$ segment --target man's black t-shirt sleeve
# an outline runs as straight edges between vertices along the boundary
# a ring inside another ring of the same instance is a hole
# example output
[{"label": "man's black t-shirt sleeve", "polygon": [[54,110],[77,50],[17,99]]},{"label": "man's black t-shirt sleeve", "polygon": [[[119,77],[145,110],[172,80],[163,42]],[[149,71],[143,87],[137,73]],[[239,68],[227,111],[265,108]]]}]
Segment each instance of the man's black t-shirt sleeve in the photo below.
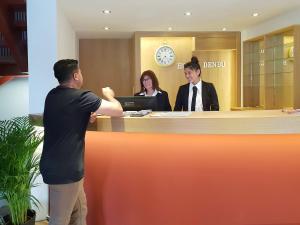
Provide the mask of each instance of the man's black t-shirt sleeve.
[{"label": "man's black t-shirt sleeve", "polygon": [[87,112],[94,112],[100,107],[102,100],[98,96],[93,93],[89,91],[84,91],[80,96],[79,102],[80,108],[82,111]]}]

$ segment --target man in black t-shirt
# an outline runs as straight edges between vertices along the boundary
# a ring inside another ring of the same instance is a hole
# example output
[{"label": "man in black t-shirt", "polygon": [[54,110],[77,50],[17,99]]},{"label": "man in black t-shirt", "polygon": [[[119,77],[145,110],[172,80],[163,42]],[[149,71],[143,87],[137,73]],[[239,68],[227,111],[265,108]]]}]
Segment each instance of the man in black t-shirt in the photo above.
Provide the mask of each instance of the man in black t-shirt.
[{"label": "man in black t-shirt", "polygon": [[54,65],[54,74],[60,85],[50,91],[46,98],[43,119],[45,131],[43,150],[41,158],[40,167],[44,182],[49,184],[50,204],[50,220],[49,225],[66,225],[70,224],[82,225],[86,225],[86,217],[87,211],[85,194],[83,188],[84,166],[84,153],[85,135],[87,127],[89,121],[95,120],[95,116],[99,113],[111,116],[121,116],[123,111],[121,105],[114,97],[114,92],[109,88],[102,88],[103,95],[109,100],[100,99],[97,95],[89,91],[80,90],[83,83],[83,78],[77,60],[66,59],[58,61]]}]

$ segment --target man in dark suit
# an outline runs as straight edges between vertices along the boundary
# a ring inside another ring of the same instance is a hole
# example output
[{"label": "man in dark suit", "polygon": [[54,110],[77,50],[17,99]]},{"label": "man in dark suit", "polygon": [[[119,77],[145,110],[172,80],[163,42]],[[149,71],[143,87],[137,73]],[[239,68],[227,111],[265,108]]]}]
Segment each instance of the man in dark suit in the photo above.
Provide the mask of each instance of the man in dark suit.
[{"label": "man in dark suit", "polygon": [[186,63],[184,66],[184,72],[187,79],[190,83],[180,86],[177,94],[175,106],[173,111],[219,111],[219,106],[217,94],[213,84],[200,80],[201,70],[197,57],[192,57],[191,62]]}]

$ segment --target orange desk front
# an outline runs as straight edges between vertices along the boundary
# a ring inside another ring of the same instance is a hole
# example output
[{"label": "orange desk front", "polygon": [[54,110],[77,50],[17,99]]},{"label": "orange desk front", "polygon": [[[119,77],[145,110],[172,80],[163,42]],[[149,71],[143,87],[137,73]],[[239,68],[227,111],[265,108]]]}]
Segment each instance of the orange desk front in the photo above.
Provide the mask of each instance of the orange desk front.
[{"label": "orange desk front", "polygon": [[293,225],[300,224],[300,135],[190,135],[95,132],[87,132],[86,142],[85,175],[85,187],[88,203],[88,225],[268,225]]}]

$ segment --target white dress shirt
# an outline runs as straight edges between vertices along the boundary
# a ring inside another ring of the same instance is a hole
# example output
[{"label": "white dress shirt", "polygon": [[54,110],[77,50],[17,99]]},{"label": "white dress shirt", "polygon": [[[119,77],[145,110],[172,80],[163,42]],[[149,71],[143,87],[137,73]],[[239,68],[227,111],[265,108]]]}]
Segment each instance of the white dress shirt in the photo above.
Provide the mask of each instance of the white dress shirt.
[{"label": "white dress shirt", "polygon": [[193,87],[196,86],[197,88],[196,102],[195,107],[195,111],[203,111],[202,94],[202,82],[201,80],[195,85],[194,85],[191,83],[190,82],[189,89],[188,106],[188,111],[191,111],[192,98],[193,94]]},{"label": "white dress shirt", "polygon": [[152,95],[147,95],[146,90],[145,92],[141,92],[139,95],[144,96],[155,96],[159,93],[161,93],[161,91],[157,91],[156,88]]}]

